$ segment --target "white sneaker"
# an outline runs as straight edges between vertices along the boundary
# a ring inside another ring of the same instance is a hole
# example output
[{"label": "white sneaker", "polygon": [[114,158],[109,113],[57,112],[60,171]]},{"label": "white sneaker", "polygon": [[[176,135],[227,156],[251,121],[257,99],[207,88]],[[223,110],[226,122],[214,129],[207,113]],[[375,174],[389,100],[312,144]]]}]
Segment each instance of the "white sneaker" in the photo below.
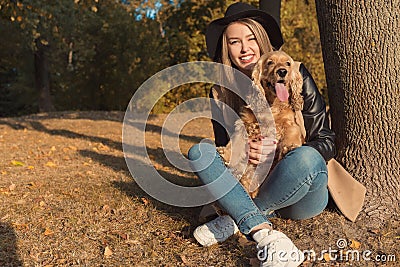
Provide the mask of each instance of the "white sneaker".
[{"label": "white sneaker", "polygon": [[203,246],[210,246],[219,242],[223,242],[231,236],[238,232],[239,230],[236,224],[232,218],[228,215],[218,216],[217,218],[206,223],[196,228],[193,234],[196,240]]},{"label": "white sneaker", "polygon": [[288,237],[284,234],[276,230],[262,229],[254,234],[253,238],[257,243],[257,248],[258,250],[257,257],[261,262],[260,267],[296,267],[300,265],[304,260],[304,255],[302,251],[298,249]]}]

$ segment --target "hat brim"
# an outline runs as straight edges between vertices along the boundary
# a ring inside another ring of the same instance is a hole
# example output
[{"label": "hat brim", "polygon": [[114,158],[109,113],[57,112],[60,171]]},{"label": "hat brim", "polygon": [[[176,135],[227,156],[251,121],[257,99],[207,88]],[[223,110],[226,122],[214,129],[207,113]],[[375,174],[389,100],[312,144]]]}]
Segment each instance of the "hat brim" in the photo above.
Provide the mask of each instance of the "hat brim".
[{"label": "hat brim", "polygon": [[221,40],[222,34],[226,27],[228,25],[232,22],[245,18],[251,18],[255,20],[261,24],[266,31],[270,40],[271,44],[275,49],[279,49],[284,43],[284,42],[280,28],[278,24],[274,18],[266,12],[259,10],[245,10],[247,11],[240,12],[233,15],[214,20],[209,25],[206,31],[206,41],[207,49],[209,56],[213,59],[215,59],[216,54],[218,46]]}]

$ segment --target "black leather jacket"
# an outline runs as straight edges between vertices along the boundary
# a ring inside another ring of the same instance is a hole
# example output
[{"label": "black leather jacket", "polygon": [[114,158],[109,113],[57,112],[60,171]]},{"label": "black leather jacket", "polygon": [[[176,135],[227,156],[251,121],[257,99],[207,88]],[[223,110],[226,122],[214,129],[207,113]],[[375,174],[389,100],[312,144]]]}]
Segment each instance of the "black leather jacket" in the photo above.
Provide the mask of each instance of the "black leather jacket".
[{"label": "black leather jacket", "polygon": [[[304,104],[302,112],[306,131],[306,141],[304,145],[310,146],[316,149],[324,158],[326,162],[336,155],[335,140],[335,133],[330,129],[330,125],[328,113],[326,111],[326,105],[322,96],[319,92],[314,80],[309,72],[302,63],[300,66],[300,71],[303,77],[303,86],[302,95],[304,99]],[[228,135],[224,127],[212,120],[215,139],[215,144],[218,146],[225,146],[229,141]],[[213,117],[220,115],[215,113],[220,111],[212,109]],[[210,97],[214,98],[211,90]]]}]

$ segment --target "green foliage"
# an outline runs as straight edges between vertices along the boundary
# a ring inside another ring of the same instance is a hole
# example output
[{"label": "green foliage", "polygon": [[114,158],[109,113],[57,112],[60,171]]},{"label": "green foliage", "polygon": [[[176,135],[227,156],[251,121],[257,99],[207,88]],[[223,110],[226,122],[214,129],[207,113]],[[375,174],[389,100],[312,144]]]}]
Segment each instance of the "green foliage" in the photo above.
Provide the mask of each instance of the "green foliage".
[{"label": "green foliage", "polygon": [[[236,1],[228,0],[216,0],[182,1],[179,6],[170,4],[165,0],[155,20],[145,18],[137,21],[135,10],[141,4],[141,8],[154,7],[156,1],[132,1],[128,6],[116,1],[82,0],[29,0],[19,1],[0,0],[0,116],[19,115],[38,111],[38,93],[35,88],[35,71],[33,61],[33,55],[36,49],[35,40],[49,46],[48,53],[50,68],[50,84],[53,103],[57,110],[124,110],[133,94],[145,80],[166,67],[185,62],[203,60],[209,60],[206,50],[204,33],[209,22],[223,16],[227,6]],[[282,28],[286,42],[284,49],[296,59],[305,63],[312,73],[320,88],[326,88],[316,18],[314,1],[307,4],[302,0],[283,0],[282,5]],[[154,108],[153,112],[167,112],[184,101],[194,97],[207,96],[211,85],[205,84],[190,84],[175,88],[160,99]],[[257,6],[259,1],[252,0],[247,2]]]}]

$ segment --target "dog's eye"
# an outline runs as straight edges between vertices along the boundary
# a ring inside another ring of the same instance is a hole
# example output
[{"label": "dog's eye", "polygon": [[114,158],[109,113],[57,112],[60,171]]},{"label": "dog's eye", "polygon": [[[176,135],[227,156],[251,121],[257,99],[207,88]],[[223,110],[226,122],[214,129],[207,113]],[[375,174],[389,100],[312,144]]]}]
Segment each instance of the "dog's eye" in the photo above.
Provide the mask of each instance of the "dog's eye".
[{"label": "dog's eye", "polygon": [[267,62],[267,66],[269,66],[273,64],[273,61],[272,60],[268,60]]},{"label": "dog's eye", "polygon": [[286,63],[286,66],[290,67],[291,65],[291,64],[288,60]]}]

